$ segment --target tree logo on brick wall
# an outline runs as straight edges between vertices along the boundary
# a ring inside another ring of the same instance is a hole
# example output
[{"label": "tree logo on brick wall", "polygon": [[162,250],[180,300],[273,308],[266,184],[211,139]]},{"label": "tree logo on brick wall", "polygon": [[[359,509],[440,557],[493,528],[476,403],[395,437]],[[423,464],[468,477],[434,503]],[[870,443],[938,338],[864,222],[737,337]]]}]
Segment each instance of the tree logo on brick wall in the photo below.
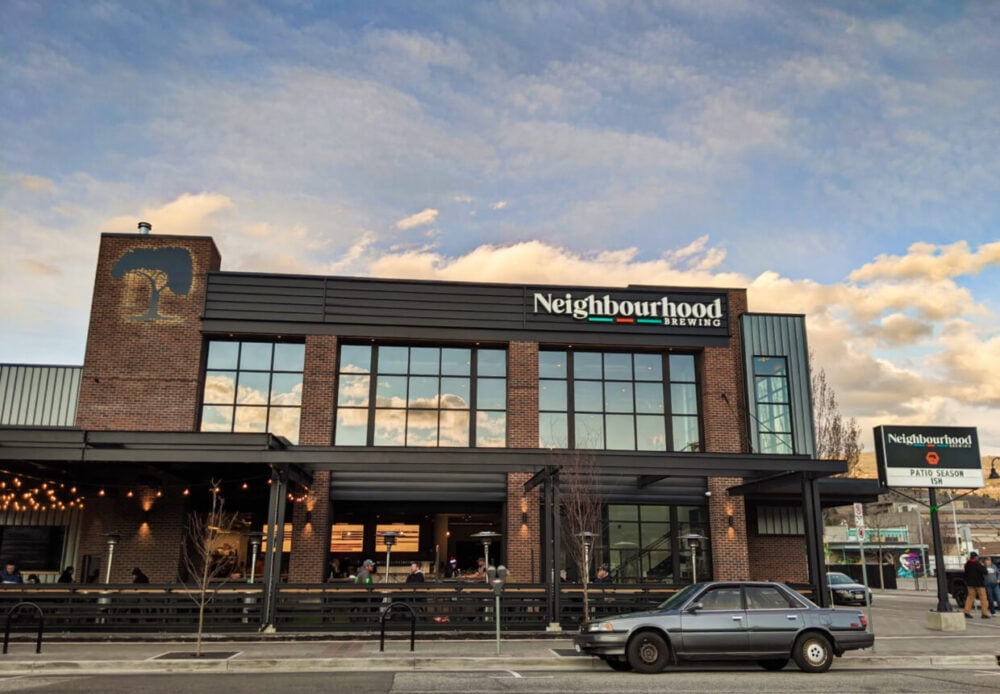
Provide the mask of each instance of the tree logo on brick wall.
[{"label": "tree logo on brick wall", "polygon": [[186,296],[191,288],[193,276],[193,264],[190,252],[186,248],[166,247],[164,248],[138,248],[130,250],[119,258],[112,268],[112,277],[118,279],[130,275],[144,280],[149,283],[150,291],[149,307],[144,315],[132,317],[133,321],[153,321],[163,318],[158,309],[161,295],[165,289],[178,296]]}]

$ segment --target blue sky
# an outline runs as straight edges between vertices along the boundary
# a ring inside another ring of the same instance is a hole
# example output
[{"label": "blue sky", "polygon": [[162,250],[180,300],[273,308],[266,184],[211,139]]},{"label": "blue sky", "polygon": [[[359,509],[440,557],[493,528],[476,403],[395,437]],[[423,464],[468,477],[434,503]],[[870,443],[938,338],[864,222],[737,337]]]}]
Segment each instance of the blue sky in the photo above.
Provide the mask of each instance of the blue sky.
[{"label": "blue sky", "polygon": [[160,233],[212,235],[220,247],[224,269],[462,279],[749,287],[752,310],[805,312],[816,357],[839,392],[843,410],[865,425],[906,423],[979,426],[984,450],[1000,453],[1000,338],[996,316],[1000,306],[1000,3],[778,2],[679,0],[675,2],[112,2],[0,0],[0,227],[7,257],[0,278],[1,362],[81,363],[99,233],[130,232],[144,218]]}]

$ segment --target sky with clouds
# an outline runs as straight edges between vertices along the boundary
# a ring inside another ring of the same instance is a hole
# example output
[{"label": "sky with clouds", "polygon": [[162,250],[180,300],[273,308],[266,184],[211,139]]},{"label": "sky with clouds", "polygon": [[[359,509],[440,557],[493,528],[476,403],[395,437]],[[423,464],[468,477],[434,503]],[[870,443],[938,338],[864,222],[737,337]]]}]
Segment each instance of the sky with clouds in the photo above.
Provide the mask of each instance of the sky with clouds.
[{"label": "sky with clouds", "polygon": [[1000,454],[1000,6],[992,2],[610,1],[238,2],[0,0],[0,223],[5,255],[0,274],[0,362],[81,364],[99,233],[132,232],[143,218],[159,233],[212,235],[228,270],[490,281],[749,287],[751,311],[805,313],[817,366],[825,369],[846,415],[856,417],[868,433],[878,423],[978,426],[984,454]]}]

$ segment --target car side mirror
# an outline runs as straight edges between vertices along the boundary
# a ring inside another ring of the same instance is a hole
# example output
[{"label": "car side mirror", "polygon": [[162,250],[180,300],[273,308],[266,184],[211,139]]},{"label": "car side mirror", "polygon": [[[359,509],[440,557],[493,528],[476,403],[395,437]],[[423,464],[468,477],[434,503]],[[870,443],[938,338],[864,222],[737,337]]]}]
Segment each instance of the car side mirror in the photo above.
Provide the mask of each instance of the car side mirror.
[{"label": "car side mirror", "polygon": [[688,606],[687,611],[691,613],[695,613],[699,611],[704,609],[704,606],[702,602],[695,602]]}]

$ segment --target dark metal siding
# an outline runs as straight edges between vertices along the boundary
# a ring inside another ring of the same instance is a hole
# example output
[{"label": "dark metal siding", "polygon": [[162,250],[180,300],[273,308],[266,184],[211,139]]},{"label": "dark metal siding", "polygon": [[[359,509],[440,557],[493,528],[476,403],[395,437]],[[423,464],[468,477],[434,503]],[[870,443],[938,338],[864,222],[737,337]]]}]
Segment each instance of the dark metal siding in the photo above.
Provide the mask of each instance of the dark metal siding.
[{"label": "dark metal siding", "polygon": [[[792,416],[794,454],[814,456],[815,450],[811,386],[807,342],[804,315],[748,314],[741,315],[741,321],[744,349],[744,362],[748,400],[752,412],[756,410],[753,382],[753,356],[782,356],[787,358]],[[759,452],[758,424],[750,418],[749,427],[753,452]]]},{"label": "dark metal siding", "polygon": [[335,501],[375,501],[480,502],[504,502],[507,496],[507,481],[505,473],[470,474],[429,474],[425,472],[404,473],[354,472],[332,472],[331,477],[331,499]]},{"label": "dark metal siding", "polygon": [[37,366],[0,364],[0,425],[13,426],[69,427],[75,424],[82,367],[70,366]]},{"label": "dark metal siding", "polygon": [[[725,345],[729,327],[700,330],[644,325],[617,326],[573,320],[567,317],[534,316],[526,313],[528,298],[535,290],[554,293],[590,291],[579,287],[534,287],[514,285],[300,276],[241,273],[209,273],[203,326],[207,333],[282,334],[333,334],[350,338],[442,339],[497,341],[524,339],[630,345],[669,345],[684,346]],[[720,298],[727,305],[725,292],[708,293],[681,289],[592,288],[595,294],[612,292],[617,296],[652,299],[666,295],[683,299]]]}]

